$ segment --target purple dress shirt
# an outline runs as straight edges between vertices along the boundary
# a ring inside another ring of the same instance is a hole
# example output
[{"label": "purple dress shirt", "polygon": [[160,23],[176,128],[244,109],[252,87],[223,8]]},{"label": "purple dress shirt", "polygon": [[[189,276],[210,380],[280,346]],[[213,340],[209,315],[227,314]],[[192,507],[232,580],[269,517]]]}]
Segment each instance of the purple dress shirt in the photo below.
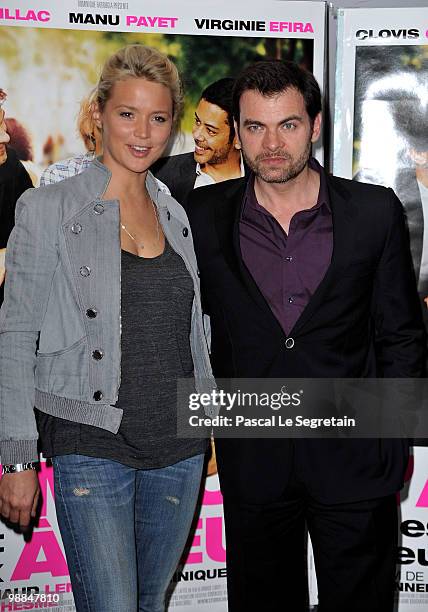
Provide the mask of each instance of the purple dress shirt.
[{"label": "purple dress shirt", "polygon": [[312,157],[309,162],[309,166],[320,174],[320,188],[317,203],[311,208],[294,214],[290,223],[288,235],[272,215],[258,203],[254,189],[254,174],[249,177],[239,227],[241,252],[244,263],[255,281],[285,333],[288,335],[323,278],[330,264],[333,247],[333,223],[324,169]]}]

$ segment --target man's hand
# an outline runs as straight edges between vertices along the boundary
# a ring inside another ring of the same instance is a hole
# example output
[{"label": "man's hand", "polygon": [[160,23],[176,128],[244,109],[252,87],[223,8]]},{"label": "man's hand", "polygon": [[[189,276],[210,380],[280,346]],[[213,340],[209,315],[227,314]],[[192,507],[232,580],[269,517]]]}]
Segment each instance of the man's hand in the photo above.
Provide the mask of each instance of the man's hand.
[{"label": "man's hand", "polygon": [[27,470],[13,474],[4,474],[1,479],[0,484],[0,514],[6,519],[13,523],[19,523],[20,527],[25,530],[29,525],[31,517],[35,518],[40,491],[38,477],[35,470]]}]

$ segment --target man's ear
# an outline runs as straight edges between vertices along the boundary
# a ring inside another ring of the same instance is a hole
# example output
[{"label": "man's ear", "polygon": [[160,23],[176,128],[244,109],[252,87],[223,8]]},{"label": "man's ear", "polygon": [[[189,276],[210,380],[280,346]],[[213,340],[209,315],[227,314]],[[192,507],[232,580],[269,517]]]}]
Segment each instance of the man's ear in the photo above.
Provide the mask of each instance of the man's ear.
[{"label": "man's ear", "polygon": [[322,118],[321,112],[319,113],[318,113],[314,120],[313,125],[312,131],[311,142],[313,143],[317,141],[319,137],[321,132]]},{"label": "man's ear", "polygon": [[235,134],[233,142],[235,148],[239,150],[242,148],[239,136],[239,131],[237,122],[234,119],[234,124]]}]

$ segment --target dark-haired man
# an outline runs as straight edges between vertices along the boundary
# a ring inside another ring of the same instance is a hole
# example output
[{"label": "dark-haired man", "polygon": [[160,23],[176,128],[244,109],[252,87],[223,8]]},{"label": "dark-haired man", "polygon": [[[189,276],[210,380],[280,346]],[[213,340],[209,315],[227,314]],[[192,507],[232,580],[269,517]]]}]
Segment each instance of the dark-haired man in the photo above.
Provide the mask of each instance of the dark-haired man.
[{"label": "dark-haired man", "polygon": [[412,255],[418,286],[419,295],[423,305],[424,318],[426,329],[428,329],[428,138],[427,134],[428,116],[428,105],[416,99],[407,99],[399,102],[394,113],[398,131],[402,133],[407,144],[407,152],[408,162],[406,166],[398,170],[395,180],[397,194],[405,207],[407,223],[409,230]]},{"label": "dark-haired man", "polygon": [[194,151],[162,159],[153,166],[152,170],[156,177],[168,186],[173,197],[185,207],[189,193],[195,188],[212,184],[226,180],[240,177],[244,175],[244,169],[233,123],[232,106],[232,95],[234,79],[225,77],[209,85],[203,92],[196,108],[192,132],[195,146]]},{"label": "dark-haired man", "polygon": [[[395,171],[395,175],[391,178],[389,186],[393,187],[404,207],[406,216],[406,222],[409,232],[411,253],[426,329],[428,329],[428,135],[427,131],[428,119],[428,105],[412,91],[400,89],[387,89],[381,91],[380,99],[389,101],[389,110],[395,131],[401,136],[403,147]],[[354,178],[359,181],[387,185],[381,171],[385,168],[382,160],[378,160],[378,167],[372,168],[361,168]]]},{"label": "dark-haired man", "polygon": [[[406,211],[406,218],[410,236],[410,243],[414,268],[421,297],[426,298],[428,294],[428,140],[426,127],[428,123],[428,105],[423,103],[413,92],[398,89],[388,90],[382,91],[380,99],[394,100],[390,104],[390,112],[394,129],[401,137],[404,145],[396,171],[391,183],[395,190]],[[355,177],[356,180],[378,184],[385,184],[379,171],[384,167],[379,159],[379,166],[375,168],[361,168]]]},{"label": "dark-haired man", "polygon": [[0,306],[3,301],[3,283],[5,272],[4,262],[7,242],[14,225],[15,219],[15,208],[17,200],[24,191],[32,186],[31,180],[28,174],[16,155],[15,151],[7,146],[11,140],[7,130],[5,116],[5,112],[2,105],[6,98],[6,92],[0,88]]},{"label": "dark-haired man", "polygon": [[[293,63],[274,60],[258,62],[246,69],[236,81],[233,103],[234,119],[244,158],[251,171],[248,180],[235,180],[197,190],[190,195],[188,207],[207,313],[211,317],[213,369],[218,378],[303,378],[416,377],[422,374],[424,358],[424,334],[401,205],[392,190],[328,176],[311,154],[311,145],[319,137],[321,125],[321,93],[314,77]],[[402,440],[340,439],[216,439],[217,457],[225,511],[228,573],[229,611],[305,611],[307,607],[305,528],[309,529],[313,545],[319,592],[319,612],[392,612],[393,602],[397,516],[395,493],[401,488],[408,455],[407,441]]]}]

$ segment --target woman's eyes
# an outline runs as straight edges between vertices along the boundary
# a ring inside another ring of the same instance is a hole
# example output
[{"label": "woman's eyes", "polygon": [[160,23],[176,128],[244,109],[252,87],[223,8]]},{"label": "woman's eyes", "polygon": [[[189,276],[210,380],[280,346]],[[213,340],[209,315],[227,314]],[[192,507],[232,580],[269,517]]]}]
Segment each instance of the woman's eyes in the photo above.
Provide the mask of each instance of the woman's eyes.
[{"label": "woman's eyes", "polygon": [[[122,111],[119,113],[120,117],[127,119],[133,119],[135,116],[133,112],[129,111]],[[168,120],[165,116],[161,115],[157,115],[153,116],[152,120],[157,123],[164,123]]]}]

